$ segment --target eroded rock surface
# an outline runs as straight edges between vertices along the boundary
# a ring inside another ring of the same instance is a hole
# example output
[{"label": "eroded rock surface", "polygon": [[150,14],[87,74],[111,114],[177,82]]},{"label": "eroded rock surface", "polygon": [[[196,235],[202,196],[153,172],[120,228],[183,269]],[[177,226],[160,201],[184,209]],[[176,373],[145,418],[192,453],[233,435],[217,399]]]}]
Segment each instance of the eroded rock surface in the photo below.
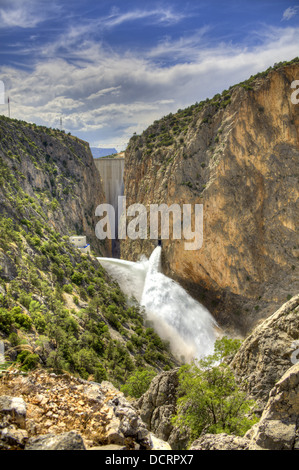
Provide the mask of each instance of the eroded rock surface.
[{"label": "eroded rock surface", "polygon": [[242,344],[239,350],[233,360],[231,365],[240,383],[245,390],[264,407],[268,399],[270,391],[275,384],[292,365],[295,360],[295,351],[299,349],[299,293],[286,303],[271,316],[260,324]]},{"label": "eroded rock surface", "polygon": [[0,391],[3,395],[0,399],[0,447],[9,449],[52,450],[56,449],[75,450],[81,450],[113,445],[129,450],[171,449],[169,445],[149,431],[140,416],[136,408],[109,382],[96,383],[87,381],[67,375],[59,376],[42,371],[35,371],[25,376],[17,374],[9,374],[1,380]]}]

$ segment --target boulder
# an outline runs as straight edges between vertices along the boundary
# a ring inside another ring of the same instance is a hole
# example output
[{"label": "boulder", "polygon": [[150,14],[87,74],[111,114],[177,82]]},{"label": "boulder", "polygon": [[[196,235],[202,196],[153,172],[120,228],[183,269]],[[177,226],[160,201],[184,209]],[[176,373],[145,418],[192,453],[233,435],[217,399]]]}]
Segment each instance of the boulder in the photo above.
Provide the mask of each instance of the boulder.
[{"label": "boulder", "polygon": [[41,435],[35,438],[30,438],[25,446],[25,450],[86,450],[86,448],[81,435],[75,431],[70,431],[59,435],[51,434]]},{"label": "boulder", "polygon": [[28,434],[26,430],[17,428],[15,425],[9,425],[9,426],[5,428],[0,431],[0,449],[23,449],[28,438]]},{"label": "boulder", "polygon": [[249,444],[248,440],[238,436],[228,435],[224,433],[218,434],[207,434],[198,439],[191,444],[190,450],[248,450]]},{"label": "boulder", "polygon": [[250,438],[250,444],[249,449],[289,450],[299,447],[299,423],[298,419],[299,413],[299,362],[287,371],[270,392],[270,397],[259,422],[254,427],[245,437]]},{"label": "boulder", "polygon": [[17,425],[20,429],[25,429],[26,411],[26,405],[23,399],[19,397],[13,397],[3,395],[5,396],[0,396],[0,427],[5,427],[3,423],[8,424],[13,424]]},{"label": "boulder", "polygon": [[1,277],[6,280],[13,280],[17,275],[17,271],[15,263],[4,253],[0,251],[0,277]]}]

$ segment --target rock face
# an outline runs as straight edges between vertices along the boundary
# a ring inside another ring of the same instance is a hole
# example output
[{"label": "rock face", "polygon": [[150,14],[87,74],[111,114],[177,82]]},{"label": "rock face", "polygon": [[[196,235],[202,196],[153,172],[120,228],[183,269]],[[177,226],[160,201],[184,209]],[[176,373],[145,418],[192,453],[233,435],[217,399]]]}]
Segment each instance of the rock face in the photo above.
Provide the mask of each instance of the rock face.
[{"label": "rock face", "polygon": [[149,430],[153,432],[156,436],[169,443],[172,449],[181,449],[185,447],[189,438],[172,425],[171,420],[176,411],[176,406],[178,383],[178,369],[174,369],[174,370],[163,372],[153,379],[147,392],[139,399],[138,403],[141,418],[146,424]]},{"label": "rock face", "polygon": [[195,441],[190,448],[192,450],[292,450],[299,449],[299,424],[298,420],[299,412],[299,362],[287,371],[281,379],[277,383],[271,391],[270,397],[262,415],[261,420],[248,431],[243,438],[224,434],[213,435],[208,434]]},{"label": "rock face", "polygon": [[293,449],[299,449],[299,424],[298,420],[299,412],[299,362],[287,371],[270,392],[270,397],[267,404],[260,421],[245,437],[250,438],[250,449],[292,450]]},{"label": "rock face", "polygon": [[290,367],[295,360],[295,351],[299,349],[299,293],[282,306],[280,309],[254,329],[251,335],[246,338],[233,360],[231,365],[240,383],[248,393],[264,407],[268,399],[270,391],[275,384]]},{"label": "rock face", "polygon": [[[41,222],[50,220],[52,228],[64,235],[68,235],[72,232],[79,235],[84,234],[93,248],[106,254],[109,247],[97,239],[95,235],[95,228],[97,221],[95,214],[95,208],[106,200],[104,194],[99,173],[96,168],[88,143],[59,131],[29,124],[25,122],[9,119],[2,116],[0,120],[0,211],[2,215],[17,220],[24,217],[24,212],[29,223],[36,216]],[[8,277],[11,270],[6,260]]]},{"label": "rock face", "polygon": [[248,440],[238,436],[228,435],[224,433],[222,433],[215,435],[211,434],[207,434],[193,442],[189,450],[248,450],[249,446]]},{"label": "rock face", "polygon": [[[68,375],[59,376],[39,371],[34,371],[26,376],[14,375],[8,376],[2,380],[0,392],[5,394],[0,399],[0,449],[51,450],[86,450],[110,446],[116,446],[125,450],[171,450],[169,444],[158,438],[147,429],[138,412],[112,384],[108,382],[97,383],[85,381]],[[7,395],[12,392],[20,396]]]},{"label": "rock face", "polygon": [[25,443],[28,438],[28,432],[25,430],[26,426],[25,419],[26,421],[26,405],[23,399],[19,397],[4,396],[0,396],[0,450],[17,449],[24,448]]},{"label": "rock face", "polygon": [[[234,87],[204,104],[199,104],[157,121],[140,136],[134,136],[131,140],[125,155],[125,192],[128,206],[134,203],[141,203],[149,209],[149,204],[203,204],[203,247],[196,251],[185,251],[184,240],[163,240],[164,272],[182,284],[193,295],[209,308],[221,326],[246,335],[260,319],[268,317],[290,296],[298,292],[298,279],[295,268],[298,262],[298,241],[295,224],[298,214],[298,202],[297,165],[299,153],[299,106],[291,103],[291,82],[299,77],[299,64],[295,62],[259,75],[246,84]],[[134,241],[127,239],[121,243],[121,254],[124,259],[137,260],[141,253],[149,256],[156,243],[148,239]]]},{"label": "rock face", "polygon": [[80,434],[72,431],[58,435],[53,434],[49,434],[35,438],[30,438],[26,445],[25,450],[67,450],[71,451],[76,450],[86,450],[83,440]]}]

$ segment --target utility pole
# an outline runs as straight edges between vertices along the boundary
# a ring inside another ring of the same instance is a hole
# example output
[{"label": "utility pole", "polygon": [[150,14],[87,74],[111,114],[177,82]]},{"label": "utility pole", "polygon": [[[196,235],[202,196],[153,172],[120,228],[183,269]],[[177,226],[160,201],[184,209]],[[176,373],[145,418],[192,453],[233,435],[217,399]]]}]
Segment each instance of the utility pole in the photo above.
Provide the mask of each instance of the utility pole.
[{"label": "utility pole", "polygon": [[8,116],[10,119],[10,100],[8,96]]}]

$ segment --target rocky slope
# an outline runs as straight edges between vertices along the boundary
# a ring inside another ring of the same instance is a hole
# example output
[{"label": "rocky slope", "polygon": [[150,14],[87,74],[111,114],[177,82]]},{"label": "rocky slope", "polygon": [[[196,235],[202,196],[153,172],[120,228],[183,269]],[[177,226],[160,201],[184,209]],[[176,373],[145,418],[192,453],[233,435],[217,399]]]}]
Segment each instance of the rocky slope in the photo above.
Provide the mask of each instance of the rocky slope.
[{"label": "rocky slope", "polygon": [[[143,203],[148,209],[150,204],[203,204],[204,223],[202,249],[195,251],[185,251],[183,240],[164,240],[163,245],[165,273],[178,281],[211,310],[220,324],[228,330],[245,334],[261,319],[272,313],[286,300],[298,291],[298,278],[297,273],[299,246],[295,223],[298,218],[299,105],[291,103],[291,84],[299,75],[298,58],[290,63],[278,65],[210,99],[157,121],[140,135],[132,138],[126,151],[125,164],[125,192],[128,206],[134,203]],[[135,260],[142,254],[150,255],[154,245],[150,239],[133,241],[128,239],[121,243],[121,257]]]},{"label": "rocky slope", "polygon": [[36,217],[42,222],[47,222],[54,230],[62,235],[86,235],[88,240],[97,253],[106,253],[109,247],[99,241],[95,235],[95,228],[97,221],[95,214],[96,207],[105,201],[105,198],[99,174],[95,166],[88,143],[58,130],[51,129],[20,121],[10,119],[0,116],[0,210],[1,216],[12,217],[13,219],[30,220]]},{"label": "rocky slope", "polygon": [[157,438],[149,432],[139,416],[137,411],[111,383],[105,382],[98,384],[89,382],[67,375],[58,376],[41,371],[35,371],[26,376],[18,374],[7,374],[2,380],[0,384],[0,450],[67,450],[170,450],[169,445]]}]

